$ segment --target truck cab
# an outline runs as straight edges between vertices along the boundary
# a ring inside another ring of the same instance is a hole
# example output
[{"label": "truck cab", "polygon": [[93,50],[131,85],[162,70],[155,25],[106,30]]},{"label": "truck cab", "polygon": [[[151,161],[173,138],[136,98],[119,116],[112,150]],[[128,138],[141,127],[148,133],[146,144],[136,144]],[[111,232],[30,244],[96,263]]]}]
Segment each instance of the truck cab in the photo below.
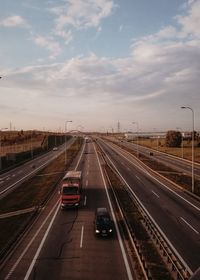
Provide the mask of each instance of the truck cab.
[{"label": "truck cab", "polygon": [[68,171],[63,178],[62,183],[60,194],[61,196],[61,208],[64,209],[64,208],[77,207],[80,205],[81,198],[82,182],[82,172],[80,171]]}]

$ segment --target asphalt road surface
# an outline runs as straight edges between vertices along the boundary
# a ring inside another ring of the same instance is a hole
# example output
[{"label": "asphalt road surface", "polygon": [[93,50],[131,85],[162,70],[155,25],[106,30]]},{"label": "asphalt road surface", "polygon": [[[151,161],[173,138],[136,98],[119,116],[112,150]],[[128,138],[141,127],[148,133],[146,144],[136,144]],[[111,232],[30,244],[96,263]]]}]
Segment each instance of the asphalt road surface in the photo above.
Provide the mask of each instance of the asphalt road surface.
[{"label": "asphalt road surface", "polygon": [[[4,197],[6,195],[10,192],[11,192],[24,181],[33,176],[41,169],[57,157],[63,152],[65,148],[65,144],[61,146],[60,146],[58,150],[56,151],[51,151],[40,156],[38,156],[31,160],[19,166],[4,173],[0,175],[0,198]],[[67,149],[75,140],[76,139],[72,138],[66,144]]]},{"label": "asphalt road surface", "polygon": [[85,151],[76,170],[83,170],[83,191],[82,204],[79,209],[73,209],[61,210],[59,203],[59,194],[55,195],[49,203],[16,250],[1,272],[0,279],[32,279],[36,280],[51,279],[79,279],[84,280],[105,279],[117,279],[124,280],[129,279],[134,279],[129,264],[128,257],[116,225],[115,235],[111,238],[96,238],[94,231],[94,214],[97,207],[107,207],[114,216],[114,212],[110,203],[96,150],[92,142],[85,145]]},{"label": "asphalt road surface", "polygon": [[132,156],[115,145],[98,140],[115,166],[127,183],[127,184],[132,190],[169,240],[179,255],[191,271],[195,271],[200,265],[200,202],[189,196],[181,190],[177,189],[163,178],[162,179],[149,171]]},{"label": "asphalt road surface", "polygon": [[[141,154],[145,155],[147,157],[153,158],[158,162],[167,166],[179,172],[184,173],[191,176],[192,167],[191,166],[191,161],[180,158],[172,155],[155,150],[139,145],[125,141],[114,141],[118,142],[125,147],[126,147],[135,151],[137,151]],[[199,162],[194,164],[194,169],[195,177],[200,180],[200,166]]]}]

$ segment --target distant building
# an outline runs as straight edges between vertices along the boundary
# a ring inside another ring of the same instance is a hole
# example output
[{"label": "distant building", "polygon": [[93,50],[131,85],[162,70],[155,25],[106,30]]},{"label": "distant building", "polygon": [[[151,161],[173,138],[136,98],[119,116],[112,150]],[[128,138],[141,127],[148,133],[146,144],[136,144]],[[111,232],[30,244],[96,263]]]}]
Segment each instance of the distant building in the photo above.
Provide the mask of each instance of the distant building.
[{"label": "distant building", "polygon": [[128,141],[129,141],[133,140],[137,138],[137,136],[140,138],[154,138],[152,139],[157,138],[155,139],[160,138],[165,138],[166,136],[166,132],[139,132],[138,135],[136,131],[135,133],[128,133],[124,134],[125,139]]}]

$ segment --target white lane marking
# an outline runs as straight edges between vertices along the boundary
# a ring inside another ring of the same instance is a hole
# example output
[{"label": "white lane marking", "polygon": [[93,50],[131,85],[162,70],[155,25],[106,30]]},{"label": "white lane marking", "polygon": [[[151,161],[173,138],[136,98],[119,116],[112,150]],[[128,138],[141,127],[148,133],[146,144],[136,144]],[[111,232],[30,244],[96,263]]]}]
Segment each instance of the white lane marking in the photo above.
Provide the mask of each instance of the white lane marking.
[{"label": "white lane marking", "polygon": [[[187,203],[192,207],[198,211],[200,211],[200,208],[196,206],[186,199],[177,193],[173,190],[168,187],[163,183],[156,178],[152,175],[146,170],[145,169],[145,168],[140,166],[136,164],[126,157],[118,150],[119,151],[115,151],[119,154],[129,162],[137,168],[148,175],[154,180],[159,183],[159,184],[163,186],[175,195]],[[132,156],[129,152],[126,153],[130,154]]]},{"label": "white lane marking", "polygon": [[88,185],[88,180],[86,180],[86,188]]},{"label": "white lane marking", "polygon": [[[52,213],[55,209],[60,200],[61,199],[59,199],[52,209],[47,216],[39,228],[36,232],[35,234],[30,241],[20,256],[14,264],[6,277],[5,280],[8,280],[20,262],[21,260],[24,256],[35,239],[45,224]],[[60,203],[59,206],[60,208]]]},{"label": "white lane marking", "polygon": [[76,171],[78,167],[81,159],[84,151],[85,149],[85,143],[82,149],[82,151],[76,166],[75,169]]},{"label": "white lane marking", "polygon": [[[49,163],[57,157],[54,157],[52,158],[51,159],[47,161],[43,164],[37,168],[36,168],[31,172],[26,175],[14,183],[7,187],[7,188],[0,192],[0,195],[4,193],[17,184],[24,180],[28,177],[35,173],[44,167]],[[17,172],[19,173],[23,172],[21,171],[22,172]]]},{"label": "white lane marking", "polygon": [[89,174],[89,171],[87,170],[86,176],[90,175]]},{"label": "white lane marking", "polygon": [[186,223],[188,226],[189,227],[197,234],[199,234],[199,232],[184,219],[185,218],[180,217],[182,221]]},{"label": "white lane marking", "polygon": [[[141,205],[144,210],[145,208],[145,212],[148,212],[144,205],[142,203],[137,196],[128,183],[125,179],[121,174],[117,168],[114,163],[108,155],[107,156],[108,160],[109,160],[119,176],[126,185],[130,192],[132,193],[136,200]],[[153,222],[160,230],[160,231],[164,237],[170,245],[174,250],[176,253],[176,254],[178,257],[182,262],[187,269],[190,274],[192,275],[193,273],[191,269],[186,263],[183,259],[178,252],[171,243],[170,241],[159,226],[158,225],[152,216],[149,214],[150,217]]]},{"label": "white lane marking", "polygon": [[116,221],[115,213],[114,212],[111,201],[109,194],[107,189],[106,182],[102,169],[98,154],[95,145],[94,147],[95,151],[99,166],[100,171],[106,193],[108,201],[111,211],[112,215],[116,230],[119,243],[123,258],[126,269],[127,275],[129,280],[133,280],[132,274],[131,271],[127,257],[124,246],[122,240],[118,225]]},{"label": "white lane marking", "polygon": [[141,178],[136,175],[136,177],[140,182],[141,180]]},{"label": "white lane marking", "polygon": [[85,196],[84,201],[84,206],[86,206],[87,200],[87,196]]},{"label": "white lane marking", "polygon": [[50,230],[57,215],[58,211],[60,208],[60,204],[58,204],[57,208],[46,231],[38,248],[29,268],[24,278],[24,280],[28,280],[29,277],[35,264],[38,257],[45,242]]},{"label": "white lane marking", "polygon": [[82,226],[81,233],[80,246],[81,249],[83,245],[83,238],[84,230],[84,226]]},{"label": "white lane marking", "polygon": [[155,192],[152,190],[152,192],[158,199],[159,197],[159,195]]}]

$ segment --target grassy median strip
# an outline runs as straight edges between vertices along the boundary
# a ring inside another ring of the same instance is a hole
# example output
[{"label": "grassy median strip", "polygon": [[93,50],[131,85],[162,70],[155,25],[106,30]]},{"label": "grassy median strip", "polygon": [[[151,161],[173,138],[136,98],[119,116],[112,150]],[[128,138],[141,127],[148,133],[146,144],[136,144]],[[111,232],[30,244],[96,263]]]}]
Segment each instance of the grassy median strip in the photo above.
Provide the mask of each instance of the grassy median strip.
[{"label": "grassy median strip", "polygon": [[[43,206],[50,196],[55,190],[59,181],[60,181],[64,174],[65,170],[65,154],[63,153],[54,160],[43,169],[38,172],[34,177],[29,179],[7,196],[1,200],[0,209],[0,214],[21,210],[33,207],[37,208]],[[25,228],[26,224],[29,219],[25,219],[22,217],[31,217],[34,213],[30,213],[26,214],[22,214],[14,217],[0,219],[0,225],[1,229],[0,234],[0,256],[2,255],[1,253],[7,245],[13,239],[13,235],[17,235],[21,231],[20,228]],[[67,165],[68,167],[76,156],[82,145],[82,142],[78,137],[72,145],[67,151]]]}]

